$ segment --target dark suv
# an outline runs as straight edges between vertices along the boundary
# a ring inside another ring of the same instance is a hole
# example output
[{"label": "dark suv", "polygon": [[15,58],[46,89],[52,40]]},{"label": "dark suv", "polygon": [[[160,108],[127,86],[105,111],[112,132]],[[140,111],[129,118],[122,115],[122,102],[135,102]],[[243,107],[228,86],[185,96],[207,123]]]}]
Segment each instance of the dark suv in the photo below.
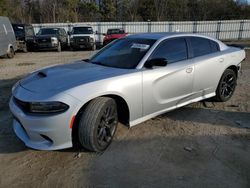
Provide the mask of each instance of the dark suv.
[{"label": "dark suv", "polygon": [[58,51],[59,52],[63,49],[61,48],[66,48],[68,45],[68,36],[64,28],[41,28],[37,34],[36,37],[36,42],[35,44],[37,49],[53,49]]},{"label": "dark suv", "polygon": [[26,52],[32,49],[34,45],[35,39],[35,34],[34,29],[32,25],[24,24],[12,24],[13,29],[16,37],[17,45],[17,49],[22,51]]}]

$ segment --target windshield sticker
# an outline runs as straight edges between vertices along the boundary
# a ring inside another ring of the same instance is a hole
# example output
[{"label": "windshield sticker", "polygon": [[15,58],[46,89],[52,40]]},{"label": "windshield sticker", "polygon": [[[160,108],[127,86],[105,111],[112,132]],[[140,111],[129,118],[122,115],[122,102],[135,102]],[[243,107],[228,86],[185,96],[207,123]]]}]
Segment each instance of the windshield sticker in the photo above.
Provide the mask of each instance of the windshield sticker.
[{"label": "windshield sticker", "polygon": [[133,46],[132,44],[131,48],[135,48],[143,50],[145,50],[149,49],[150,45],[145,44],[133,43]]}]

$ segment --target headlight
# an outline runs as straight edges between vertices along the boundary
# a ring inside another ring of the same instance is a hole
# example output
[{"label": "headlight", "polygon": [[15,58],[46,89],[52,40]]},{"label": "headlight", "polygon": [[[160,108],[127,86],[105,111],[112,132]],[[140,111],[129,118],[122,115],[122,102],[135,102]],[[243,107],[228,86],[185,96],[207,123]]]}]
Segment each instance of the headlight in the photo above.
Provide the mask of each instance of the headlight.
[{"label": "headlight", "polygon": [[54,43],[58,43],[58,39],[55,37],[51,37],[51,42]]},{"label": "headlight", "polygon": [[41,113],[45,114],[56,113],[64,112],[64,111],[68,110],[69,106],[61,102],[30,102],[32,103],[28,103],[30,104],[30,108],[29,109],[31,113]]}]

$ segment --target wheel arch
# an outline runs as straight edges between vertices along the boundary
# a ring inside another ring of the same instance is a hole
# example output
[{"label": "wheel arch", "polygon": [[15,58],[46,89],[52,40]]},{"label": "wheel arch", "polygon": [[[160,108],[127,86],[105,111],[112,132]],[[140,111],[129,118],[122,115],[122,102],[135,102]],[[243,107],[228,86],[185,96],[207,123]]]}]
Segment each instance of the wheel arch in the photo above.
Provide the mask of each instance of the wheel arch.
[{"label": "wheel arch", "polygon": [[227,66],[226,70],[229,69],[234,71],[236,75],[236,78],[238,78],[238,67],[236,65],[232,65],[228,67]]},{"label": "wheel arch", "polygon": [[129,127],[130,117],[129,107],[125,99],[122,97],[116,94],[107,94],[105,95],[101,95],[97,97],[95,97],[91,99],[82,105],[82,106],[78,111],[76,114],[72,128],[72,141],[74,146],[78,146],[78,126],[80,119],[80,118],[88,104],[93,100],[99,97],[108,97],[114,99],[117,105],[118,117],[118,121],[124,125],[128,127]]},{"label": "wheel arch", "polygon": [[13,45],[11,44],[8,45],[7,53],[9,53],[11,49],[11,47],[14,51],[15,53],[15,49]]}]

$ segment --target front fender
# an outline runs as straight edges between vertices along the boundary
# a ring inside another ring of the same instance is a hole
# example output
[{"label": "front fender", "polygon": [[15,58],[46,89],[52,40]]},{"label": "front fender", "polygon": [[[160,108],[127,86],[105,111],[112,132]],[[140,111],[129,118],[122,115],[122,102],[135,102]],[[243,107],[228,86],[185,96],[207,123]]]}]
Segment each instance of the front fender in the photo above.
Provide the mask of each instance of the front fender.
[{"label": "front fender", "polygon": [[80,101],[79,105],[74,109],[75,116],[81,108],[87,103],[95,98],[102,96],[109,95],[113,95],[118,96],[124,99],[128,106],[130,114],[129,113],[130,121],[132,121],[141,117],[142,117],[142,75],[140,71],[131,75],[126,75],[94,82],[86,84],[81,85],[66,91],[67,94],[72,96],[76,98]]}]

